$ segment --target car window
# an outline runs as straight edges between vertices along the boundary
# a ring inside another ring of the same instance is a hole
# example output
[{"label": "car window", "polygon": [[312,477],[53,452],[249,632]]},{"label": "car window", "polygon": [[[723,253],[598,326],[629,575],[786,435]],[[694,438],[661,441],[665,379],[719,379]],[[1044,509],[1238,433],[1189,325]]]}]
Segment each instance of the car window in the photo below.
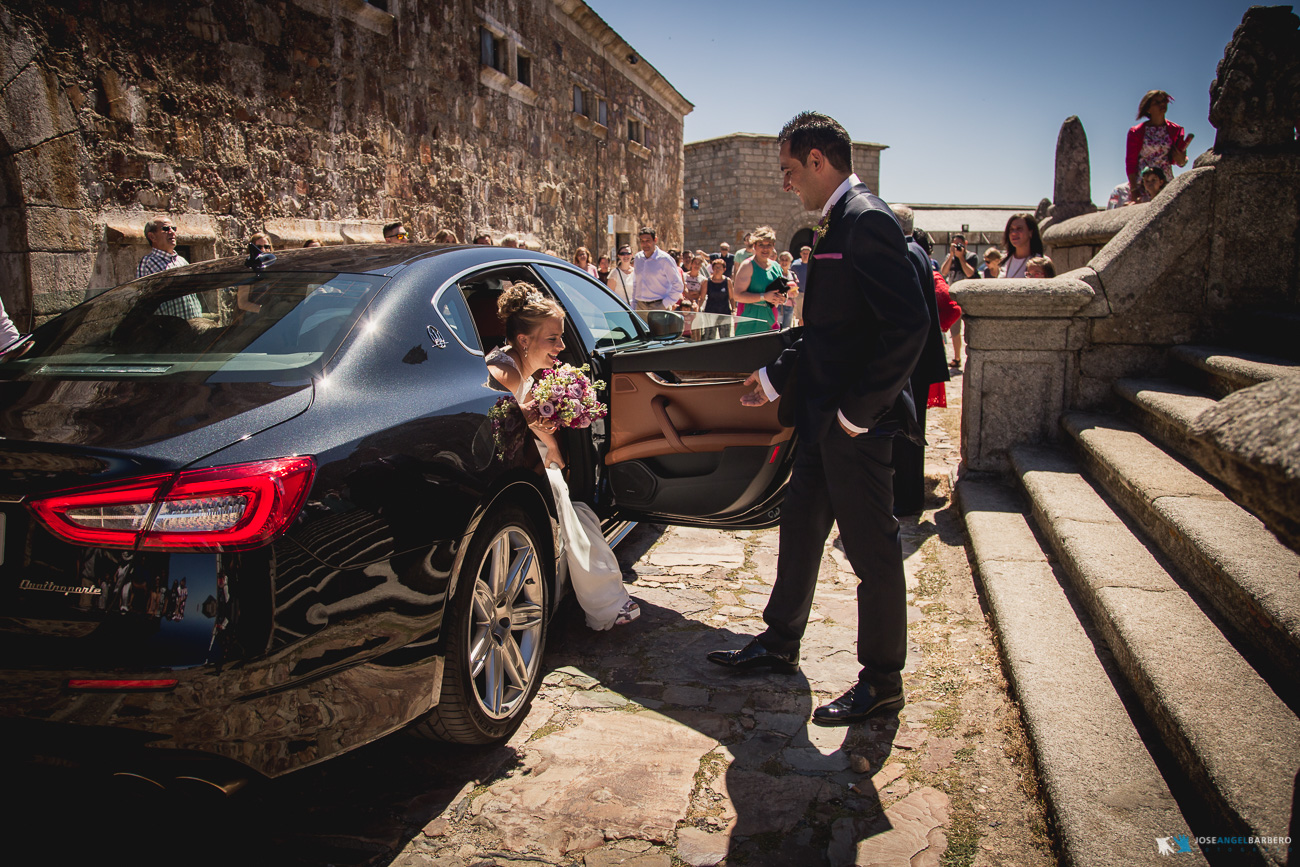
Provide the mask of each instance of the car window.
[{"label": "car window", "polygon": [[637,317],[609,293],[593,281],[568,270],[540,264],[538,269],[557,287],[580,329],[584,329],[592,349],[610,348],[643,339],[641,326]]},{"label": "car window", "polygon": [[473,323],[473,317],[468,307],[464,294],[452,286],[438,294],[434,303],[440,315],[463,345],[472,350],[482,351],[483,347]]},{"label": "car window", "polygon": [[37,328],[25,351],[0,363],[0,376],[117,378],[194,377],[209,381],[237,380],[269,381],[304,372],[328,359],[386,278],[352,274],[291,272],[262,274],[241,273],[172,275],[166,272],[107,291]]},{"label": "car window", "polygon": [[501,294],[508,285],[517,282],[524,282],[542,288],[536,274],[528,268],[519,266],[493,268],[461,278],[458,284],[462,293],[472,322],[479,336],[481,349],[487,352],[506,343],[505,327],[498,317],[498,302]]}]

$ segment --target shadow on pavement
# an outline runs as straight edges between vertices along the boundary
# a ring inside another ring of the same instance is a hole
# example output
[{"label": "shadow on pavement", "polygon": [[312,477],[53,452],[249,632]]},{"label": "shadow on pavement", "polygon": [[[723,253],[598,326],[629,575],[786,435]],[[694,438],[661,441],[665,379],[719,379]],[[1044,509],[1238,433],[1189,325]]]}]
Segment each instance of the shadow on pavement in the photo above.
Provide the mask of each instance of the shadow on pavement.
[{"label": "shadow on pavement", "polygon": [[[734,821],[727,850],[728,863],[752,865],[825,865],[832,827],[839,818],[852,817],[841,828],[840,848],[891,829],[875,790],[867,780],[888,761],[899,724],[897,714],[877,716],[869,724],[840,728],[822,728],[809,723],[814,703],[813,688],[804,674],[735,674],[706,661],[708,650],[741,648],[752,636],[725,626],[714,626],[650,601],[634,587],[628,588],[640,601],[642,616],[631,626],[602,633],[588,631],[577,605],[568,605],[554,623],[547,661],[551,670],[573,667],[598,680],[601,686],[719,742],[731,756],[730,763],[711,780],[702,766],[706,782],[734,808],[734,816],[724,815],[724,823]],[[849,750],[868,759],[868,777],[847,770]],[[721,829],[703,816],[694,816],[694,826],[715,835]],[[650,743],[629,744],[635,756],[654,748]],[[849,783],[862,782],[861,792],[848,790]],[[823,754],[833,746],[840,747],[830,758]],[[804,764],[793,767],[791,755]],[[688,597],[682,608],[692,608]]]}]

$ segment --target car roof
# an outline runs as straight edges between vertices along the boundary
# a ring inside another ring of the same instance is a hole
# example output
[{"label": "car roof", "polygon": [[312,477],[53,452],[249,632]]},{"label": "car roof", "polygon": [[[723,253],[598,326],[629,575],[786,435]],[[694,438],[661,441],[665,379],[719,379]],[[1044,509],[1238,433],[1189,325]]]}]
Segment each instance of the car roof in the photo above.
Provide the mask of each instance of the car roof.
[{"label": "car roof", "polygon": [[[263,268],[266,273],[282,272],[327,271],[391,276],[403,267],[421,260],[464,251],[481,251],[486,259],[548,260],[568,264],[562,260],[529,250],[473,245],[446,245],[369,243],[293,249],[275,252],[275,260]],[[245,257],[236,256],[196,263],[186,267],[183,274],[227,273],[245,269]]]}]

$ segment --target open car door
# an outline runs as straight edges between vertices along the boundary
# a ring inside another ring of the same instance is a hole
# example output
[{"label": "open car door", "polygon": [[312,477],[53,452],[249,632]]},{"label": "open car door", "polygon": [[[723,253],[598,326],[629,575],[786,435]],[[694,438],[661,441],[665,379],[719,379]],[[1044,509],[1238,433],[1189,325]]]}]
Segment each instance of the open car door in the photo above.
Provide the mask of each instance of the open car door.
[{"label": "open car door", "polygon": [[742,406],[740,396],[750,390],[743,382],[750,373],[774,360],[791,340],[790,331],[646,347],[609,350],[603,368],[609,372],[609,445],[605,458],[612,493],[620,518],[716,528],[752,529],[776,525],[793,458],[794,431],[777,421],[779,401],[759,407]]},{"label": "open car door", "polygon": [[[747,375],[773,361],[794,339],[799,330],[775,331],[739,337],[719,336],[729,328],[718,323],[701,327],[713,314],[693,314],[691,339],[659,340],[641,319],[590,277],[567,265],[537,263],[537,268],[563,300],[597,377],[608,381],[609,414],[592,456],[602,453],[617,518],[716,528],[753,529],[776,525],[791,467],[795,433],[777,420],[779,401],[755,408],[739,404]],[[571,475],[570,490],[582,490]]]}]

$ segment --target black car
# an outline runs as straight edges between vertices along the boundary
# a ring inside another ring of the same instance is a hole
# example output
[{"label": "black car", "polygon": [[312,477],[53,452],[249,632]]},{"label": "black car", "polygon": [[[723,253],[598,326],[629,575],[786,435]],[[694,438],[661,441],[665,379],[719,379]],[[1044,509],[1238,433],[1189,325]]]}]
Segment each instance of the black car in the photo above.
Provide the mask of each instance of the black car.
[{"label": "black car", "polygon": [[742,408],[743,377],[777,355],[789,332],[713,340],[705,321],[660,311],[643,320],[580,270],[549,256],[499,248],[363,245],[207,262],[147,277],[105,292],[38,328],[0,357],[0,726],[7,749],[147,774],[163,757],[276,777],[412,724],[431,737],[484,744],[508,737],[523,717],[540,680],[548,622],[567,586],[550,496],[531,437],[519,435],[483,360],[504,339],[495,304],[504,284],[526,279],[567,309],[564,360],[605,381],[609,416],[584,430],[563,431],[571,492],[596,508],[612,541],[637,520],[722,528],[757,528],[776,524],[795,442],[772,405]]}]

